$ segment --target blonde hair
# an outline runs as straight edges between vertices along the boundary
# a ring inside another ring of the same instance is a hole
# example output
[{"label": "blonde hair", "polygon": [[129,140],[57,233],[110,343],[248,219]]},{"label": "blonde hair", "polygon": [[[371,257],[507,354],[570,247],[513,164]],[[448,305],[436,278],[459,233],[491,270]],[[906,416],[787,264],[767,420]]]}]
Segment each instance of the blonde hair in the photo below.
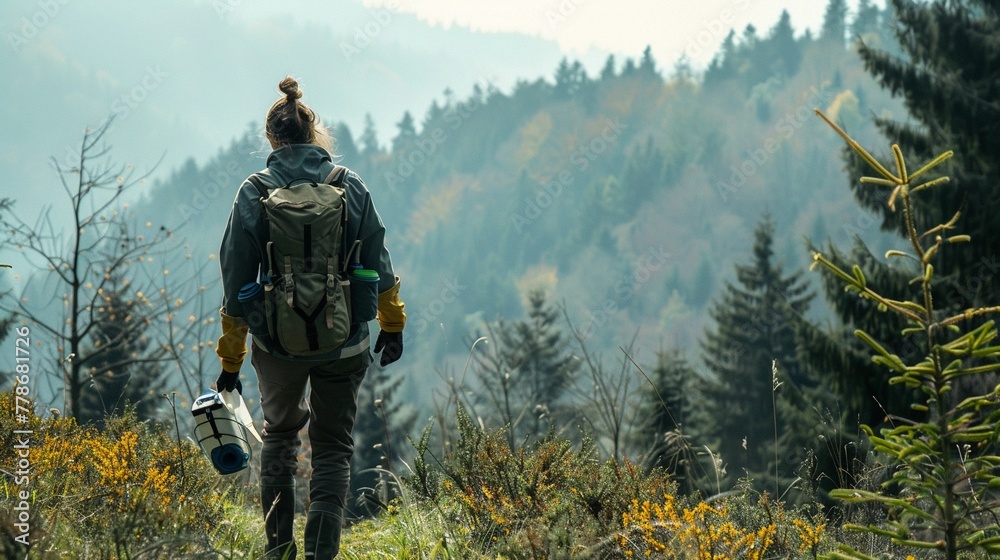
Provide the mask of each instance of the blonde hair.
[{"label": "blonde hair", "polygon": [[285,95],[274,102],[268,112],[265,125],[265,132],[268,139],[278,145],[307,143],[319,146],[332,154],[333,140],[328,130],[320,121],[316,113],[303,103],[299,101],[303,94],[296,80],[290,77],[285,77],[279,84],[278,88]]}]

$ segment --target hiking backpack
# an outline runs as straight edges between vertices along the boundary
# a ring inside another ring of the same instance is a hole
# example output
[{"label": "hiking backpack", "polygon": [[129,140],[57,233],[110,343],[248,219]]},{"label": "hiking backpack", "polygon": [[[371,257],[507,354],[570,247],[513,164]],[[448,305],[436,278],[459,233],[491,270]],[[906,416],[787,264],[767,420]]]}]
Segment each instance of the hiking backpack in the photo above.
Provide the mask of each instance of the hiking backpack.
[{"label": "hiking backpack", "polygon": [[348,171],[346,167],[336,165],[324,182],[294,182],[302,179],[294,179],[283,188],[268,188],[260,178],[252,175],[249,180],[257,188],[266,220],[269,237],[262,262],[267,268],[264,290],[265,318],[272,349],[289,356],[309,356],[327,353],[342,345],[348,338],[351,326],[350,283],[346,275],[346,226],[348,218],[346,191],[342,186]]}]

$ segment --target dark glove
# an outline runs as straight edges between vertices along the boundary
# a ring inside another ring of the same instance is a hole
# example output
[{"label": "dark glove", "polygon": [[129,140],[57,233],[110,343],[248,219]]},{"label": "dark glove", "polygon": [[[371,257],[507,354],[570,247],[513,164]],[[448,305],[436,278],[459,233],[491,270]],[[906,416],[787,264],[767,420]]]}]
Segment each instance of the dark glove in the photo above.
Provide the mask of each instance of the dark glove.
[{"label": "dark glove", "polygon": [[239,377],[239,372],[232,373],[223,370],[216,382],[216,389],[218,392],[229,391],[229,392],[236,391],[242,394],[242,383]]},{"label": "dark glove", "polygon": [[383,367],[398,360],[401,356],[403,351],[403,332],[388,332],[380,330],[373,350],[377,353],[381,352],[380,365]]}]

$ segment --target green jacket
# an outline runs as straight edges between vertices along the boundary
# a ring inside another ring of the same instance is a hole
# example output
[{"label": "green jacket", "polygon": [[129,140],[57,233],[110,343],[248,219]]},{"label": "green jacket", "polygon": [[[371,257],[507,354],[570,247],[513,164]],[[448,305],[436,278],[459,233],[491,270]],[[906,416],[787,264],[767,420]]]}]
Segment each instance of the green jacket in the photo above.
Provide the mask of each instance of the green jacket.
[{"label": "green jacket", "polygon": [[[242,182],[236,197],[222,241],[219,255],[224,292],[221,312],[223,319],[223,334],[217,350],[227,371],[238,371],[245,354],[245,313],[237,297],[242,286],[259,280],[267,265],[261,261],[268,234],[259,192],[250,180]],[[379,310],[378,319],[381,329],[392,332],[402,331],[406,320],[402,302],[398,298],[399,279],[394,273],[389,253],[384,244],[385,229],[365,184],[357,174],[350,171],[344,182],[348,204],[348,220],[345,233],[349,243],[356,239],[361,240],[361,262],[367,268],[376,270],[379,275]],[[270,187],[283,188],[292,183],[324,181],[334,167],[331,155],[323,148],[310,144],[292,144],[275,149],[267,158],[267,167],[255,175]],[[325,361],[355,356],[362,353],[370,354],[370,337],[367,323],[352,324],[350,337],[341,347],[328,354],[294,360]],[[255,343],[267,351],[266,342],[255,338]]]}]

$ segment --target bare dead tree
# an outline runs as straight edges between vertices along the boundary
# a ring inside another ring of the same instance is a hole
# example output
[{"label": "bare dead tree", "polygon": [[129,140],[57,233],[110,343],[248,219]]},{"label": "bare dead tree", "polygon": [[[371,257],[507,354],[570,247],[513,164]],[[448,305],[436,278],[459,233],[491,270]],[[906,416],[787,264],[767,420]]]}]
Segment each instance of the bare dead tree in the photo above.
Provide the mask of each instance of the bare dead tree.
[{"label": "bare dead tree", "polygon": [[[572,336],[576,342],[579,355],[583,364],[580,383],[572,389],[572,393],[581,404],[579,408],[581,420],[591,427],[597,443],[613,460],[618,461],[627,455],[626,449],[631,433],[636,427],[628,421],[635,390],[632,383],[637,379],[630,360],[624,358],[620,360],[617,370],[613,374],[598,356],[588,349],[586,342],[587,334],[574,326],[565,307],[561,306],[561,310]],[[637,334],[624,349],[626,356],[631,353]]]},{"label": "bare dead tree", "polygon": [[[163,321],[163,348],[174,362],[181,375],[181,380],[186,395],[193,396],[200,394],[218,374],[214,340],[219,334],[218,320],[219,308],[217,298],[204,298],[210,284],[218,280],[210,273],[218,273],[210,266],[217,264],[212,260],[199,263],[188,251],[191,247],[184,245],[183,263],[191,265],[185,270],[185,282],[188,299],[176,298],[172,300],[165,298],[161,301]],[[173,282],[165,275],[158,280],[160,293],[170,293]]]},{"label": "bare dead tree", "polygon": [[[52,163],[70,205],[68,216],[47,205],[32,224],[26,220],[9,204],[0,206],[0,220],[11,245],[22,251],[37,273],[21,295],[7,294],[0,302],[0,310],[31,322],[55,342],[54,368],[44,368],[60,378],[65,409],[74,417],[80,417],[83,390],[94,381],[92,376],[174,359],[174,354],[165,344],[149,343],[145,352],[120,352],[126,342],[139,337],[159,337],[164,331],[164,321],[177,312],[168,302],[177,300],[164,283],[169,270],[162,265],[164,258],[176,254],[172,231],[136,223],[122,197],[145,182],[156,166],[145,172],[111,160],[105,138],[111,124],[111,118],[102,125],[84,132],[76,164],[64,164],[53,158]],[[101,329],[113,320],[117,329]],[[172,285],[184,286],[183,279],[177,278]],[[112,305],[118,306],[113,315],[106,315]],[[52,303],[61,304],[61,309],[54,309]]]}]

